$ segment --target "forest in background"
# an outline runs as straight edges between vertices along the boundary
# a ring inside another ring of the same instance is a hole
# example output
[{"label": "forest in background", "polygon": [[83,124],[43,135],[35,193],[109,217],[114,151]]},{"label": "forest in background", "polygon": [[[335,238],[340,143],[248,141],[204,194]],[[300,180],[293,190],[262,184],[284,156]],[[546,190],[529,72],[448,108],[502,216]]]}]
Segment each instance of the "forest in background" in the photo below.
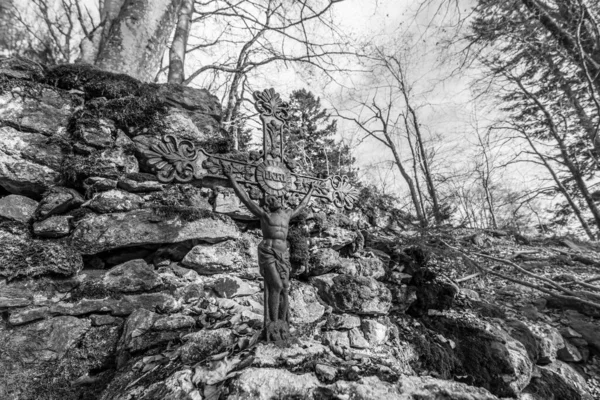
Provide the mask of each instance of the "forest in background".
[{"label": "forest in background", "polygon": [[108,71],[125,73],[146,82],[166,82],[206,88],[220,97],[223,108],[221,131],[233,150],[247,150],[257,134],[251,92],[274,85],[292,105],[291,137],[298,163],[311,173],[345,173],[360,182],[369,201],[385,201],[397,208],[417,226],[448,224],[479,228],[507,228],[526,233],[568,233],[596,240],[600,226],[598,171],[600,115],[600,5],[588,0],[423,0],[407,7],[402,16],[364,30],[349,29],[351,13],[371,12],[357,18],[367,21],[393,13],[390,2],[373,2],[368,7],[348,0],[256,1],[200,0],[107,0],[101,1],[35,0],[25,3],[8,0],[0,4],[0,56],[23,56],[46,65],[77,62],[89,63]]}]

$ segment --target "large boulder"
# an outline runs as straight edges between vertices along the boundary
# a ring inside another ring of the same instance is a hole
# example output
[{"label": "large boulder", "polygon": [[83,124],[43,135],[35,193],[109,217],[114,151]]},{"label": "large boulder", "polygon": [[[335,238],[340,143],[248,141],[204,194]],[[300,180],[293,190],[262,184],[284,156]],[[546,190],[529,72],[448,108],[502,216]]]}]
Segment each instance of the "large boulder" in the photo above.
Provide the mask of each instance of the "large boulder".
[{"label": "large boulder", "polygon": [[93,254],[114,249],[139,245],[167,243],[175,243],[193,239],[198,241],[215,242],[238,238],[239,232],[236,226],[231,220],[221,217],[209,216],[192,220],[183,219],[176,215],[163,217],[158,215],[151,210],[138,210],[126,213],[115,213],[99,215],[93,214],[86,215],[77,223],[70,240],[71,244],[83,254]]},{"label": "large boulder", "polygon": [[338,312],[349,312],[357,314],[361,314],[382,315],[387,314],[391,306],[391,294],[389,289],[382,283],[370,277],[354,276],[331,274],[327,274],[311,278],[311,283],[317,287],[320,297]]},{"label": "large boulder", "polygon": [[453,372],[455,375],[468,376],[474,385],[486,388],[495,395],[502,397],[515,397],[529,384],[532,374],[533,364],[524,345],[510,336],[506,331],[476,318],[472,315],[467,313],[447,312],[430,312],[431,316],[425,317],[422,320],[427,327],[441,334],[444,338],[452,340],[455,344],[454,354],[458,360],[458,364]]}]

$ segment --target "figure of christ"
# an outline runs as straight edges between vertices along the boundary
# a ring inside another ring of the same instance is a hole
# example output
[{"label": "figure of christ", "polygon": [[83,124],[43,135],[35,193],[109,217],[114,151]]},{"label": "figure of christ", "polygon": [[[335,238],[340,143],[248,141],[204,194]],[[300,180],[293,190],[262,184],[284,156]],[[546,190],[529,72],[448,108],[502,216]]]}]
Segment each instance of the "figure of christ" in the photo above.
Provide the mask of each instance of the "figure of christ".
[{"label": "figure of christ", "polygon": [[232,175],[231,170],[226,168],[224,172],[229,179],[235,192],[246,207],[260,220],[263,239],[258,247],[258,254],[259,270],[264,279],[265,287],[265,317],[263,333],[267,341],[277,341],[289,339],[289,309],[288,294],[291,268],[289,258],[289,252],[287,246],[287,238],[290,220],[301,213],[309,203],[314,187],[313,185],[295,210],[283,207],[281,199],[274,196],[266,195],[265,200],[266,210],[251,200],[245,190],[240,186]]}]

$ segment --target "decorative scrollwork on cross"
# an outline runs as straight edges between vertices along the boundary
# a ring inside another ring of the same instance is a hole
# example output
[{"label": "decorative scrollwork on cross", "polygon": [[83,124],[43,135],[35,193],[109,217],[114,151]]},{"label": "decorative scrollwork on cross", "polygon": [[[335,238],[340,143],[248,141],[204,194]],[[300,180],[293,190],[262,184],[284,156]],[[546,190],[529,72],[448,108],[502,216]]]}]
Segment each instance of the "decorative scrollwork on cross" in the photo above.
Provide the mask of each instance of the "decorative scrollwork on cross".
[{"label": "decorative scrollwork on cross", "polygon": [[283,122],[289,118],[289,105],[281,99],[280,95],[274,91],[275,90],[271,88],[261,91],[256,91],[252,94],[255,100],[255,108],[262,116],[272,116]]},{"label": "decorative scrollwork on cross", "polygon": [[156,168],[158,179],[162,182],[169,183],[175,180],[179,182],[188,182],[194,179],[196,170],[194,161],[198,158],[198,152],[191,141],[187,140],[179,140],[173,135],[169,134],[164,136],[162,142],[150,146],[145,153],[148,158],[148,164]]},{"label": "decorative scrollwork on cross", "polygon": [[355,202],[358,198],[358,190],[352,186],[347,176],[342,176],[336,175],[330,178],[332,189],[332,200],[334,205],[339,208],[344,208],[349,210],[353,208]]}]

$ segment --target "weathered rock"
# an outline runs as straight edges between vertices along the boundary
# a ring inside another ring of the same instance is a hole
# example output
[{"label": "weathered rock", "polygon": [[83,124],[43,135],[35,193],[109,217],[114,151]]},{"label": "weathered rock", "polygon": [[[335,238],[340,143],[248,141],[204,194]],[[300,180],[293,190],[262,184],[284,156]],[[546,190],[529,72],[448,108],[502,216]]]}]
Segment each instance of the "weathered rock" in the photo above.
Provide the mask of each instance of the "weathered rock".
[{"label": "weathered rock", "polygon": [[330,248],[323,248],[318,250],[310,256],[310,261],[307,273],[311,276],[316,276],[326,274],[340,267],[341,266],[341,262],[339,254],[334,250]]},{"label": "weathered rock", "polygon": [[19,195],[8,195],[0,199],[0,219],[6,219],[26,223],[33,217],[36,207],[37,209],[38,202],[27,197]]},{"label": "weathered rock", "polygon": [[177,289],[176,290],[174,295],[176,299],[180,299],[184,303],[190,303],[204,297],[204,285],[197,283],[194,283],[187,285]]},{"label": "weathered rock", "polygon": [[539,374],[532,378],[530,385],[524,389],[522,398],[528,400],[558,400],[562,399],[577,400],[592,400],[593,398],[589,392],[585,379],[567,364],[560,361],[556,361],[547,365],[537,367]]},{"label": "weathered rock", "polygon": [[117,180],[112,179],[104,177],[87,177],[83,182],[83,186],[88,193],[93,193],[111,190],[116,189],[117,185]]},{"label": "weathered rock", "polygon": [[315,365],[315,372],[316,374],[320,379],[321,380],[325,382],[329,382],[333,381],[336,377],[337,373],[337,368],[334,367],[330,365],[319,363]]},{"label": "weathered rock", "polygon": [[413,400],[411,399],[428,400],[454,399],[456,400],[497,400],[498,398],[482,388],[474,387],[461,383],[428,377],[406,376],[402,376],[399,382],[395,384],[385,382],[374,376],[364,377],[355,382],[339,381],[330,386],[331,391],[336,394],[339,398],[344,398],[341,396],[350,396],[350,398],[365,399]]},{"label": "weathered rock", "polygon": [[378,257],[358,257],[355,259],[357,266],[357,273],[362,276],[372,277],[379,280],[385,277],[386,271],[384,266],[384,262]]},{"label": "weathered rock", "polygon": [[112,325],[116,324],[120,321],[122,321],[122,319],[114,317],[110,315],[96,314],[90,315],[92,326],[97,326]]},{"label": "weathered rock", "polygon": [[10,57],[8,58],[3,58],[0,62],[0,74],[10,78],[29,80],[37,80],[43,77],[44,71],[43,67],[39,64],[31,60],[19,57]]},{"label": "weathered rock", "polygon": [[160,276],[154,271],[153,267],[148,265],[143,259],[136,259],[114,267],[106,273],[103,280],[103,284],[110,290],[121,292],[129,292],[148,291],[156,288],[162,284]]},{"label": "weathered rock", "polygon": [[31,304],[33,299],[33,293],[25,288],[17,286],[9,286],[5,284],[0,281],[0,310],[2,310],[19,307],[23,307],[27,306]]},{"label": "weathered rock", "polygon": [[233,345],[235,337],[230,329],[220,328],[212,330],[202,330],[185,335],[182,339],[185,343],[178,349],[182,362],[189,364],[203,360],[210,355],[220,353],[227,347]]},{"label": "weathered rock", "polygon": [[126,191],[134,193],[160,191],[164,190],[165,185],[157,181],[155,177],[143,175],[143,178],[138,178],[140,174],[135,177],[130,175],[120,177],[117,184],[117,187]]},{"label": "weathered rock", "polygon": [[361,328],[367,341],[373,346],[377,346],[382,344],[386,342],[388,331],[388,327],[384,324],[376,320],[370,319],[363,319],[361,323]]},{"label": "weathered rock", "polygon": [[243,205],[238,197],[233,192],[226,190],[219,190],[214,197],[214,203],[213,212],[224,214],[238,220],[256,220],[257,218]]},{"label": "weathered rock", "polygon": [[50,187],[56,184],[61,176],[58,171],[63,156],[60,147],[49,138],[37,133],[21,132],[8,126],[0,126],[0,185],[12,193],[38,198]]},{"label": "weathered rock", "polygon": [[63,316],[48,319],[28,325],[25,329],[12,331],[10,335],[2,338],[2,347],[9,349],[27,349],[18,353],[20,361],[29,364],[37,362],[59,359],[80,340],[90,327],[90,321],[68,316]]},{"label": "weathered rock", "polygon": [[182,220],[176,216],[167,218],[159,217],[150,210],[139,210],[126,213],[116,213],[99,215],[89,214],[82,218],[77,224],[71,236],[71,244],[83,254],[93,254],[113,249],[138,245],[158,243],[174,243],[193,239],[211,242],[216,242],[239,237],[239,231],[231,220],[213,217],[203,218],[190,221]]},{"label": "weathered rock", "polygon": [[74,189],[55,186],[45,194],[36,211],[36,217],[43,219],[52,215],[61,214],[78,207],[83,204],[84,200],[82,196],[76,191]]},{"label": "weathered rock", "polygon": [[112,189],[112,190],[105,191],[97,194],[89,201],[83,205],[98,213],[105,214],[103,213],[124,212],[140,208],[144,201],[141,197],[135,194],[119,190]]},{"label": "weathered rock", "polygon": [[417,299],[417,289],[413,286],[404,284],[400,285],[389,285],[390,290],[392,294],[392,300],[394,309],[396,309],[401,312],[407,311]]},{"label": "weathered rock", "polygon": [[188,315],[178,314],[167,315],[156,320],[152,328],[157,331],[174,330],[193,327],[197,324],[194,318]]},{"label": "weathered rock", "polygon": [[46,219],[42,221],[35,222],[33,225],[33,230],[34,234],[40,237],[49,238],[58,238],[66,236],[70,233],[71,227],[69,221],[70,218],[68,216],[60,215],[56,215]]},{"label": "weathered rock", "polygon": [[0,264],[0,275],[10,279],[17,277],[38,276],[51,273],[68,276],[74,275],[83,268],[82,256],[71,247],[63,244],[50,241],[38,240],[30,239],[25,236],[17,235],[0,230]]},{"label": "weathered rock", "polygon": [[199,143],[206,139],[207,134],[200,131],[191,118],[189,117],[187,112],[183,110],[175,108],[169,108],[166,115],[160,121],[162,127],[161,132],[164,135],[171,134],[183,139],[190,140],[196,143]]},{"label": "weathered rock", "polygon": [[289,299],[291,323],[295,325],[308,324],[316,321],[322,317],[325,311],[325,307],[319,302],[316,289],[312,286],[308,284],[293,280],[289,292]]},{"label": "weathered rock", "polygon": [[246,258],[239,244],[236,241],[230,240],[216,244],[201,244],[194,246],[190,252],[188,252],[182,261],[182,264],[194,270],[200,274],[208,275],[238,271],[247,266]]},{"label": "weathered rock", "polygon": [[363,335],[362,331],[357,328],[354,328],[350,330],[349,329],[348,333],[350,344],[351,347],[356,348],[362,349],[370,347],[370,343],[367,341]]},{"label": "weathered rock", "polygon": [[231,400],[270,400],[274,398],[310,398],[310,392],[320,384],[314,373],[296,374],[283,369],[267,368],[248,368],[241,373],[239,377],[232,382],[230,393],[228,397]]},{"label": "weathered rock", "polygon": [[14,326],[20,325],[31,322],[46,318],[50,315],[50,307],[38,307],[30,309],[12,313],[9,317],[9,323]]},{"label": "weathered rock", "polygon": [[118,346],[119,350],[138,351],[149,346],[144,337],[150,330],[160,315],[145,309],[137,309],[129,316],[125,322],[123,330]]},{"label": "weathered rock", "polygon": [[65,131],[72,111],[72,100],[70,95],[64,92],[48,87],[43,87],[39,90],[34,92],[28,90],[22,87],[17,86],[0,94],[0,119],[24,131],[36,132],[51,136]]},{"label": "weathered rock", "polygon": [[220,276],[212,282],[205,284],[205,287],[210,287],[219,297],[231,298],[252,295],[260,291],[257,285],[250,284],[249,282],[234,276],[226,276]]},{"label": "weathered rock", "polygon": [[330,346],[332,350],[335,348],[350,349],[350,342],[348,334],[348,331],[326,331],[323,335],[323,344]]},{"label": "weathered rock", "polygon": [[329,274],[311,278],[311,283],[317,287],[320,297],[328,304],[336,310],[340,312],[349,312],[359,314],[386,314],[391,306],[391,294],[388,288],[383,284],[372,278],[366,277],[356,277],[345,275]]},{"label": "weathered rock", "polygon": [[334,250],[338,250],[345,246],[350,244],[354,242],[357,238],[357,232],[346,229],[340,227],[332,226],[333,227],[328,227],[322,231],[319,237],[315,237],[310,240],[318,247],[329,247]]},{"label": "weathered rock", "polygon": [[162,86],[160,90],[165,99],[166,103],[174,106],[181,110],[185,111],[187,115],[201,132],[208,132],[212,134],[219,132],[219,121],[221,117],[221,105],[217,97],[211,94],[208,90],[192,88],[188,86],[178,85],[170,85],[166,86]]},{"label": "weathered rock", "polygon": [[167,313],[178,311],[181,307],[175,299],[171,295],[164,293],[141,293],[143,294],[123,296],[123,301],[119,303],[120,309],[112,311],[114,315],[127,315],[137,308],[143,308],[147,310],[156,311]]},{"label": "weathered rock", "polygon": [[103,118],[96,119],[93,119],[89,124],[87,120],[80,120],[77,124],[77,131],[83,142],[94,147],[105,148],[111,146],[114,142],[113,134],[116,130],[114,122]]},{"label": "weathered rock", "polygon": [[555,328],[546,324],[538,323],[536,324],[525,322],[528,327],[536,339],[539,351],[539,356],[537,360],[537,364],[540,365],[550,364],[556,360],[558,350],[565,347],[564,341],[559,331]]},{"label": "weathered rock", "polygon": [[361,321],[359,317],[354,315],[346,314],[330,314],[327,318],[325,329],[330,330],[347,330],[361,326]]},{"label": "weathered rock", "polygon": [[321,344],[313,340],[303,339],[301,341],[292,343],[288,346],[283,347],[270,343],[257,345],[254,357],[253,365],[259,367],[275,367],[282,366],[293,367],[303,364],[308,359],[313,359],[324,354],[329,350]]},{"label": "weathered rock", "polygon": [[557,358],[562,361],[567,362],[573,362],[577,363],[583,360],[583,356],[576,346],[567,340],[565,340],[565,347],[559,349],[557,353]]},{"label": "weathered rock", "polygon": [[424,317],[422,320],[427,327],[441,334],[446,338],[454,341],[456,346],[453,353],[461,363],[453,373],[457,375],[468,375],[472,377],[474,385],[486,388],[495,395],[503,397],[510,396],[517,396],[529,383],[531,378],[533,365],[525,348],[522,343],[514,339],[506,332],[501,329],[467,314],[436,312],[436,317]]},{"label": "weathered rock", "polygon": [[597,351],[600,352],[600,326],[594,323],[587,321],[585,317],[580,314],[576,312],[571,312],[567,314],[569,322],[570,327],[582,336],[589,344],[592,347]]}]

